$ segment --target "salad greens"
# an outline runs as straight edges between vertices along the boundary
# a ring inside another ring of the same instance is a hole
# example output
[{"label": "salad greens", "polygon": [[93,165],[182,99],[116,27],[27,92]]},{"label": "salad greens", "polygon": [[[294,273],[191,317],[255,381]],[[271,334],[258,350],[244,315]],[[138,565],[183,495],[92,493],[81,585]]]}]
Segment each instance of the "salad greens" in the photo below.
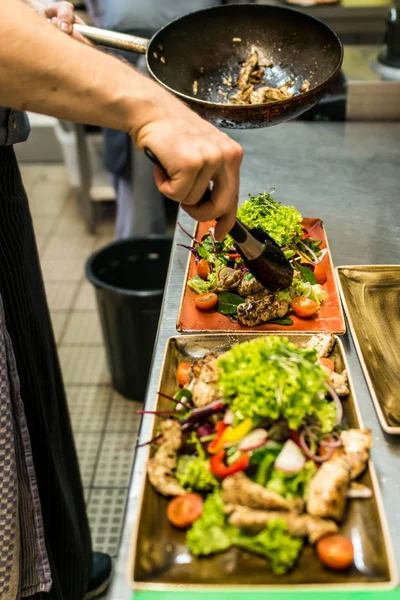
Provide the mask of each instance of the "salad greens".
[{"label": "salad greens", "polygon": [[317,470],[314,462],[309,460],[306,463],[302,470],[295,473],[288,473],[274,468],[272,469],[266,485],[267,489],[275,492],[287,498],[303,497],[302,498],[307,500],[308,488],[310,483]]},{"label": "salad greens", "polygon": [[185,455],[181,455],[179,458],[176,470],[176,477],[181,486],[190,491],[195,491],[207,493],[218,487],[219,483],[209,470],[209,461],[197,456]]},{"label": "salad greens", "polygon": [[[268,233],[275,242],[281,247],[290,245],[296,236],[302,236],[302,216],[296,208],[292,206],[284,206],[272,198],[271,193],[263,193],[256,196],[249,195],[249,199],[242,204],[238,209],[237,216],[244,224],[250,228],[256,228]],[[229,236],[225,240],[225,247],[228,248],[235,244]]]},{"label": "salad greens", "polygon": [[196,556],[205,556],[224,551],[233,546],[264,556],[269,560],[272,571],[277,574],[283,574],[293,567],[302,547],[302,540],[293,538],[287,533],[287,526],[283,521],[277,520],[268,524],[266,528],[256,535],[252,536],[242,533],[239,529],[228,524],[223,512],[224,504],[220,494],[216,492],[205,499],[202,514],[194,523],[187,533],[187,543],[192,553]]},{"label": "salad greens", "polygon": [[286,419],[290,429],[297,430],[307,417],[312,417],[320,423],[323,432],[329,432],[335,427],[336,409],[334,404],[326,400],[326,372],[318,363],[315,349],[297,347],[285,337],[275,336],[268,336],[235,345],[228,351],[218,358],[219,373],[219,387],[224,399],[235,415],[237,422],[249,418],[269,418],[275,420],[282,418]]},{"label": "salad greens", "polygon": [[237,315],[237,308],[239,304],[243,303],[243,298],[239,295],[228,292],[221,292],[218,296],[217,312],[227,315]]},{"label": "salad greens", "polygon": [[233,540],[238,536],[238,531],[235,527],[229,526],[226,522],[226,518],[223,512],[224,503],[219,492],[213,494],[208,496],[204,503],[202,513],[199,519],[197,519],[187,533],[186,540],[191,551],[196,556],[205,556],[226,550],[233,545]]},{"label": "salad greens", "polygon": [[302,548],[303,544],[301,539],[291,537],[287,532],[287,526],[285,522],[281,520],[276,520],[268,524],[266,528],[256,535],[252,536],[240,533],[233,543],[240,548],[266,557],[269,561],[272,571],[277,574],[284,574],[292,568],[296,561]]}]

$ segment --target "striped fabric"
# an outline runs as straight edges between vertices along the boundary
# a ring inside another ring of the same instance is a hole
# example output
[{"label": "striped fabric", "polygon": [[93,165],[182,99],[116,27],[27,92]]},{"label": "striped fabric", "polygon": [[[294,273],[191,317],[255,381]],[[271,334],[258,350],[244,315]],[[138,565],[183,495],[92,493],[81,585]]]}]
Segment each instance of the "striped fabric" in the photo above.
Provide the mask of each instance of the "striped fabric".
[{"label": "striped fabric", "polygon": [[0,473],[0,598],[15,600],[20,594],[27,596],[40,591],[49,591],[51,587],[51,573],[45,543],[40,503],[29,435],[20,390],[15,358],[10,337],[6,329],[3,305],[0,294]]},{"label": "striped fabric", "polygon": [[[23,594],[39,600],[81,600],[87,588],[91,564],[91,541],[79,471],[65,395],[44,289],[28,205],[13,149],[0,147],[0,293],[3,299],[6,324],[14,350],[20,383],[20,389],[31,441],[33,459],[43,516],[43,532],[53,580],[51,591],[33,595],[33,591],[28,589]],[[21,530],[21,546],[24,542],[24,534]],[[29,555],[33,549],[25,548]]]}]

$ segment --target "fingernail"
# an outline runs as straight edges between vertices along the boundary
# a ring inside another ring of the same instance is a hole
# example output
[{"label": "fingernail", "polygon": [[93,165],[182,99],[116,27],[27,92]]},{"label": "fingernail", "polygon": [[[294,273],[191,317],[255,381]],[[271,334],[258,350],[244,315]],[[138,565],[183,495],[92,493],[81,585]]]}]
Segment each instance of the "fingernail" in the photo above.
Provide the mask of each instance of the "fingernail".
[{"label": "fingernail", "polygon": [[69,24],[65,22],[62,22],[61,25],[61,30],[65,32],[70,32],[71,28]]}]

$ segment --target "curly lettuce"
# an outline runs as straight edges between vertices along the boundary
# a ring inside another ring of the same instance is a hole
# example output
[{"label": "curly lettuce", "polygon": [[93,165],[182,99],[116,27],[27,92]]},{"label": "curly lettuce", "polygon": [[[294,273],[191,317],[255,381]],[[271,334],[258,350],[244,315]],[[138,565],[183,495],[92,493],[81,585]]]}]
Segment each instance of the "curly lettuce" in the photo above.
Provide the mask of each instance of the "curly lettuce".
[{"label": "curly lettuce", "polygon": [[295,473],[289,473],[273,468],[266,486],[270,490],[275,492],[287,498],[302,497],[305,501],[307,498],[309,485],[317,470],[317,469],[313,461],[307,461],[303,469]]},{"label": "curly lettuce", "polygon": [[[249,195],[249,199],[244,202],[238,209],[237,216],[244,224],[250,228],[256,228],[269,234],[274,241],[281,247],[289,246],[297,236],[302,235],[302,216],[298,210],[293,206],[284,206],[272,198],[271,194],[267,193],[264,193],[254,196]],[[234,241],[228,235],[224,242],[226,248],[234,246]]]},{"label": "curly lettuce", "polygon": [[277,336],[268,336],[237,344],[218,358],[220,392],[239,422],[249,417],[255,420],[267,418],[274,420],[285,419],[291,429],[296,430],[304,423],[307,417],[316,419],[324,432],[331,432],[335,425],[336,415],[335,405],[326,399],[326,371],[318,364],[315,348],[299,348],[285,337]]},{"label": "curly lettuce", "polygon": [[190,491],[196,491],[206,493],[213,491],[219,484],[215,477],[211,474],[209,466],[209,461],[201,457],[195,456],[181,455],[178,460],[177,468],[175,474],[181,486]]},{"label": "curly lettuce", "polygon": [[230,548],[238,534],[238,530],[234,527],[230,526],[226,523],[226,518],[223,512],[224,504],[219,492],[216,492],[205,499],[202,513],[199,519],[197,519],[187,533],[186,540],[191,552],[196,556],[205,556],[224,551]]},{"label": "curly lettuce", "polygon": [[186,540],[191,552],[196,556],[207,556],[227,550],[232,546],[236,546],[246,551],[267,557],[272,571],[277,574],[284,574],[294,566],[302,547],[302,540],[293,538],[287,533],[287,526],[283,521],[277,520],[270,523],[257,535],[253,536],[243,533],[237,528],[228,524],[227,519],[223,512],[224,504],[220,494],[216,492],[205,499],[202,515],[194,523],[187,533]]},{"label": "curly lettuce", "polygon": [[287,524],[279,519],[268,524],[266,528],[256,535],[252,536],[241,533],[235,540],[235,545],[244,550],[260,555],[265,556],[268,560],[272,571],[278,575],[287,573],[294,565],[297,560],[303,545],[303,541],[298,538],[294,538],[289,535],[287,531]]}]

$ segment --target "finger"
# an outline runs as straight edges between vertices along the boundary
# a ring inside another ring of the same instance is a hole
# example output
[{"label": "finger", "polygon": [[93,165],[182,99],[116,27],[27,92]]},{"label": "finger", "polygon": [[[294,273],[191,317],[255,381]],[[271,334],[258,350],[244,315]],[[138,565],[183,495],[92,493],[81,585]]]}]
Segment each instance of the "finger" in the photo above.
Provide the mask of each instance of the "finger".
[{"label": "finger", "polygon": [[64,33],[71,34],[74,21],[74,7],[72,3],[68,2],[59,2],[50,6],[46,9],[45,13],[48,18],[57,17],[59,24],[58,26]]},{"label": "finger", "polygon": [[[162,194],[173,200],[180,202],[197,203],[206,190],[209,182],[209,178],[205,177],[203,186],[198,186],[198,193],[193,197],[191,193],[192,189],[200,174],[203,160],[200,154],[196,156],[185,157],[183,166],[176,171],[171,173],[170,171],[162,177],[158,173],[156,182],[159,190]],[[162,164],[167,164],[167,157],[164,158],[160,152],[155,156],[158,156]]]}]

